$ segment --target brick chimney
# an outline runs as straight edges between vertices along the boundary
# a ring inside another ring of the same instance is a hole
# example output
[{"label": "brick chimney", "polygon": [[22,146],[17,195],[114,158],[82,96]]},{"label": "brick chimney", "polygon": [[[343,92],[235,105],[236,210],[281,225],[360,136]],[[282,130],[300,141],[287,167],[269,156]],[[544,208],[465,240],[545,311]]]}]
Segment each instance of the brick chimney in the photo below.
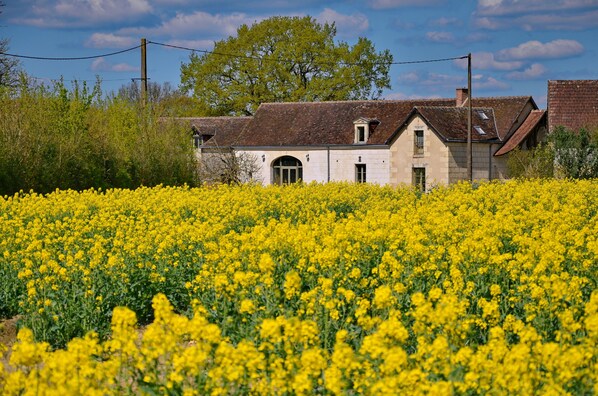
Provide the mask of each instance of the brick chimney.
[{"label": "brick chimney", "polygon": [[468,89],[466,88],[457,88],[456,91],[456,107],[461,107],[465,105],[467,101],[468,97]]}]

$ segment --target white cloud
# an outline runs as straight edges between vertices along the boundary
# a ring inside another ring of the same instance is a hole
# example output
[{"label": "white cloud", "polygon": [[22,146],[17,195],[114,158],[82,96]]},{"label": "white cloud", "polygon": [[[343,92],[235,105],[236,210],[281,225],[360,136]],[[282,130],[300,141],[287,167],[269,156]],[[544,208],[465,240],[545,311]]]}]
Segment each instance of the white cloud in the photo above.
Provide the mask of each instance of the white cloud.
[{"label": "white cloud", "polygon": [[99,57],[101,58],[94,59],[91,65],[91,70],[98,72],[102,71],[103,72],[107,71],[120,72],[138,72],[141,68],[124,63],[112,64],[106,61],[104,57]]},{"label": "white cloud", "polygon": [[491,39],[487,34],[479,32],[474,32],[469,34],[465,37],[465,41],[469,43],[479,42],[483,41],[488,43]]},{"label": "white cloud", "polygon": [[410,30],[414,29],[417,25],[412,21],[406,21],[398,19],[397,19],[393,22],[393,26],[398,29],[405,30]]},{"label": "white cloud", "polygon": [[133,46],[140,43],[138,38],[125,36],[121,36],[110,33],[94,33],[86,42],[86,46],[96,48],[125,48]]},{"label": "white cloud", "polygon": [[426,33],[426,37],[429,41],[437,43],[452,43],[456,40],[455,39],[454,35],[450,32],[433,32],[435,31]]},{"label": "white cloud", "polygon": [[342,14],[329,8],[325,8],[324,11],[319,14],[316,19],[322,23],[330,23],[334,22],[339,36],[342,37],[357,37],[361,33],[365,31],[369,28],[369,22],[367,16],[361,13],[356,13],[349,15]]},{"label": "white cloud", "polygon": [[152,2],[153,2],[160,5],[174,6],[179,5],[184,5],[189,4],[190,0],[152,0]]},{"label": "white cloud", "polygon": [[442,17],[429,22],[433,26],[440,26],[444,27],[453,26],[462,26],[463,24],[462,20],[455,18]]},{"label": "white cloud", "polygon": [[[493,53],[487,52],[481,52],[472,54],[472,68],[480,70],[489,70],[510,71],[520,69],[523,65],[522,61],[500,61],[496,59]],[[460,59],[454,61],[457,66],[463,69],[467,69],[467,59]]]},{"label": "white cloud", "polygon": [[411,72],[400,75],[398,81],[402,83],[409,84],[414,84],[418,83],[421,79],[420,75],[416,72]]},{"label": "white cloud", "polygon": [[598,26],[598,2],[594,0],[555,0],[551,1],[539,0],[479,0],[474,17],[475,25],[480,28],[494,30],[498,29],[519,28],[527,31],[538,30],[580,30]]},{"label": "white cloud", "polygon": [[409,6],[427,6],[437,4],[443,1],[441,0],[370,0],[369,3],[372,8],[377,9],[387,9],[404,7]]},{"label": "white cloud", "polygon": [[533,13],[544,12],[581,10],[589,8],[596,8],[598,5],[595,0],[527,0],[523,1],[519,0],[479,0],[476,12],[480,15],[485,16],[500,16],[524,13]]},{"label": "white cloud", "polygon": [[577,41],[573,40],[566,40],[560,39],[545,43],[541,43],[540,41],[530,41],[523,43],[516,47],[502,50],[498,52],[496,58],[502,60],[544,59],[565,58],[575,56],[584,52],[584,46]]},{"label": "white cloud", "polygon": [[168,40],[165,44],[176,46],[193,49],[198,50],[209,50],[213,49],[214,44],[214,40],[180,40],[174,39],[172,40]]},{"label": "white cloud", "polygon": [[500,28],[501,24],[497,20],[485,17],[481,17],[483,18],[477,18],[475,22],[476,26],[479,28],[491,30],[495,30]]},{"label": "white cloud", "polygon": [[546,74],[547,70],[542,64],[534,63],[527,68],[523,71],[518,71],[512,72],[507,74],[506,77],[511,80],[526,80],[537,79],[542,77]]},{"label": "white cloud", "polygon": [[55,28],[68,27],[80,27],[105,23],[110,23],[135,20],[152,12],[153,8],[147,0],[59,0],[55,2],[45,2],[39,1],[30,8],[31,16],[22,17],[13,19],[13,22],[40,27],[51,27]]},{"label": "white cloud", "polygon": [[463,84],[466,79],[466,76],[452,75],[440,73],[422,72],[410,72],[399,76],[398,81],[400,84],[409,85],[414,85],[432,87],[435,89],[454,88]]},{"label": "white cloud", "polygon": [[472,80],[473,90],[506,90],[511,87],[507,84],[500,81],[493,77],[480,75],[476,75]]},{"label": "white cloud", "polygon": [[172,18],[163,22],[158,26],[150,28],[126,28],[119,31],[120,34],[132,35],[182,37],[187,37],[199,34],[203,34],[216,38],[221,38],[227,36],[235,35],[238,27],[243,24],[250,25],[258,19],[250,17],[243,13],[234,13],[225,15],[221,14],[217,14],[213,15],[205,12],[198,11],[190,14],[178,13]]}]

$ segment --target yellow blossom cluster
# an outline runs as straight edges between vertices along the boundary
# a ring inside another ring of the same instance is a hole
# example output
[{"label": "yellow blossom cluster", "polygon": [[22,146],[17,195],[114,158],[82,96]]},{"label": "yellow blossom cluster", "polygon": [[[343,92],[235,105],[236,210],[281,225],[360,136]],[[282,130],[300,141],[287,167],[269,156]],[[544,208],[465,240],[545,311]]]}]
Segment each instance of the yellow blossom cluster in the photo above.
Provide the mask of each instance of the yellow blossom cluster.
[{"label": "yellow blossom cluster", "polygon": [[166,187],[84,192],[60,191],[44,196],[32,193],[0,198],[0,318],[20,315],[22,330],[0,364],[0,389],[6,394],[288,394],[598,394],[598,181],[551,180],[452,185],[422,195],[412,189],[350,184],[296,185],[283,187],[225,186],[200,188]]}]

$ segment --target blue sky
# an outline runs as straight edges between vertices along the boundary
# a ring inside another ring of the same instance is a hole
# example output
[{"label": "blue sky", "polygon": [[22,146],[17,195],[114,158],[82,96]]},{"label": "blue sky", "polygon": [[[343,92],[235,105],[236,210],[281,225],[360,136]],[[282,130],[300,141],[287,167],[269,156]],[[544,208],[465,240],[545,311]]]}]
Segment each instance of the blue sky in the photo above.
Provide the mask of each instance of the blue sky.
[{"label": "blue sky", "polygon": [[[82,57],[114,52],[138,45],[142,37],[152,41],[210,51],[214,42],[235,34],[239,24],[248,24],[276,15],[310,15],[322,22],[336,22],[338,39],[352,44],[359,37],[368,37],[379,51],[389,49],[397,62],[456,57],[473,53],[473,96],[532,95],[542,109],[546,106],[547,79],[598,79],[598,0],[375,0],[353,1],[315,0],[235,0],[229,1],[191,0],[4,0],[5,6],[0,17],[0,38],[10,38],[10,53],[32,56],[53,57]],[[139,76],[140,50],[135,50],[118,55],[90,60],[62,61],[22,60],[22,67],[32,76],[46,82],[63,76],[65,80],[93,81],[99,75],[104,91],[115,90]],[[453,97],[456,88],[467,85],[466,63],[457,61],[391,66],[391,87],[382,96],[389,99],[432,97]],[[190,52],[151,45],[148,49],[148,77],[154,82],[180,84],[180,63],[188,61]]]}]

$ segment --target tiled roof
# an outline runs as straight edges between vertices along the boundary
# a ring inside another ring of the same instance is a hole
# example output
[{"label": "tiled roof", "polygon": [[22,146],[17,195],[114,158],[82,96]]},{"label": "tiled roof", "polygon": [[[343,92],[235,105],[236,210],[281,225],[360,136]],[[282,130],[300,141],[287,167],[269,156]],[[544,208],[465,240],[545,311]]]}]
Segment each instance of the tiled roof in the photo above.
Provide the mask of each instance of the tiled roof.
[{"label": "tiled roof", "polygon": [[[468,112],[468,108],[464,107],[434,107],[422,106],[414,108],[440,136],[444,141],[467,141]],[[476,107],[472,109],[472,141],[479,142],[498,139],[498,134],[496,128],[494,113],[492,108],[480,108]],[[482,130],[485,134],[481,133]]]},{"label": "tiled roof", "polygon": [[492,108],[494,112],[498,136],[500,140],[505,140],[512,133],[511,129],[513,125],[521,115],[527,103],[531,101],[535,110],[537,108],[531,96],[513,96],[509,97],[498,97],[478,98],[474,97],[472,103],[472,107]]},{"label": "tiled roof", "polygon": [[[463,122],[466,118],[467,107],[457,108],[455,98],[447,99],[391,100],[365,101],[306,102],[280,103],[265,103],[260,106],[253,117],[207,117],[186,119],[204,134],[215,134],[217,139],[210,139],[205,146],[299,146],[322,145],[354,145],[354,121],[359,120],[373,120],[367,145],[386,144],[415,108],[429,108],[426,113],[447,139],[464,139],[467,127]],[[474,131],[473,139],[486,140],[496,138],[503,140],[510,132],[513,124],[521,114],[531,97],[474,98],[473,107],[486,109],[488,116],[492,119],[491,123],[478,119],[477,124],[485,126],[486,136],[480,136]],[[478,116],[473,112],[475,126]],[[439,107],[435,110],[430,108]]]},{"label": "tiled roof", "polygon": [[551,131],[557,126],[563,126],[574,131],[576,131],[583,127],[594,127],[598,126],[598,80],[553,80],[548,82],[548,123]]},{"label": "tiled roof", "polygon": [[191,117],[187,118],[177,118],[182,122],[188,123],[189,127],[199,132],[199,134],[203,135],[214,136],[207,142],[211,145],[226,146],[230,146],[242,130],[251,119],[251,117]]},{"label": "tiled roof", "polygon": [[533,110],[522,124],[517,130],[503,145],[495,154],[497,156],[503,155],[509,152],[519,145],[527,138],[529,134],[533,132],[535,128],[539,125],[546,114],[546,110]]},{"label": "tiled roof", "polygon": [[267,103],[260,105],[253,118],[239,137],[235,145],[240,146],[290,146],[313,145],[349,145],[354,143],[354,121],[361,119],[375,119],[380,122],[371,132],[367,144],[384,144],[416,105],[454,105],[454,99],[431,99],[412,101],[393,101],[389,100],[369,101],[308,102],[296,103]]}]

